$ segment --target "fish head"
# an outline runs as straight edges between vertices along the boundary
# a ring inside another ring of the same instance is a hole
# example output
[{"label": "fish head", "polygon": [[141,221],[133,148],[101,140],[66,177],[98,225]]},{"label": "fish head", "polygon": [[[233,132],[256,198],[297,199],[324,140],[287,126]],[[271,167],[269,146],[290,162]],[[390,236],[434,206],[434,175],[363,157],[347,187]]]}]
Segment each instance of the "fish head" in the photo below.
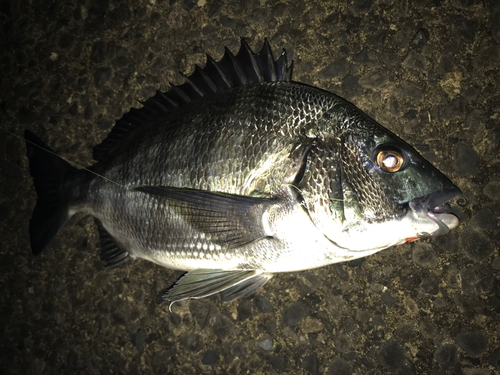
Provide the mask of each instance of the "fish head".
[{"label": "fish head", "polygon": [[444,235],[459,224],[458,218],[452,214],[448,201],[460,195],[461,190],[407,143],[363,114],[361,126],[344,130],[338,138],[336,154],[340,164],[336,167],[337,175],[336,181],[341,187],[342,203],[338,204],[339,189],[336,193],[336,209],[342,208],[341,234],[337,233],[323,233],[338,245],[353,251],[374,251],[423,238]]}]

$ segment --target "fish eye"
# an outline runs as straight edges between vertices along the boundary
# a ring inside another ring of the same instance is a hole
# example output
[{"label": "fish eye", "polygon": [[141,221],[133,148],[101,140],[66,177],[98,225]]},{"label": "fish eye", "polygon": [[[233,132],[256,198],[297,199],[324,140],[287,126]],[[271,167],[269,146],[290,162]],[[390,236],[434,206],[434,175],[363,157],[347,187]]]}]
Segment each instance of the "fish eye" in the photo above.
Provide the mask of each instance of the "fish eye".
[{"label": "fish eye", "polygon": [[383,171],[393,173],[399,171],[402,167],[404,163],[404,159],[402,153],[398,151],[394,150],[381,150],[377,153],[376,160],[377,164]]}]

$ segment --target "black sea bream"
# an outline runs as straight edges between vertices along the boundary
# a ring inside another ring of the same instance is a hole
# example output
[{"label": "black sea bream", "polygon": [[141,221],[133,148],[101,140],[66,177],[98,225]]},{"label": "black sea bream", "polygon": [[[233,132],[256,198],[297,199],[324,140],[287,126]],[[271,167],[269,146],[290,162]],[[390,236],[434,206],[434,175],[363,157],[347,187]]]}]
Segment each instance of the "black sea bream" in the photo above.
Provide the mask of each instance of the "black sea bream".
[{"label": "black sea bream", "polygon": [[221,291],[223,302],[250,294],[269,280],[274,273],[304,270],[367,256],[386,248],[423,237],[443,235],[458,224],[458,219],[450,213],[447,201],[461,194],[457,187],[406,143],[345,100],[329,92],[291,81],[292,67],[287,65],[285,51],[275,62],[267,40],[258,55],[242,40],[240,51],[234,56],[228,49],[219,63],[209,57],[203,69],[197,67],[184,84],[150,98],[141,109],[133,109],[119,120],[107,138],[94,149],[95,164],[87,170],[78,170],[42,149],[48,149],[33,133],[26,132],[28,155],[38,199],[30,224],[31,245],[34,253],[40,253],[75,213],[84,212],[96,218],[100,233],[103,259],[109,267],[120,265],[129,259],[142,258],[169,268],[188,271],[163,297],[170,301],[204,297]]}]

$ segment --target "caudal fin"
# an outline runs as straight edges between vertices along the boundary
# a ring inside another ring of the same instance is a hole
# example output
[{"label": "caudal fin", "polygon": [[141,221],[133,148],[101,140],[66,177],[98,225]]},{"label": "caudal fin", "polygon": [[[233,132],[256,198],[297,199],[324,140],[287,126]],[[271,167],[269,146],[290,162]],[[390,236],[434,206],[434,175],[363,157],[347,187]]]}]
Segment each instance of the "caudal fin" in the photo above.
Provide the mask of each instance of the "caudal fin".
[{"label": "caudal fin", "polygon": [[30,223],[30,241],[33,254],[38,255],[59,232],[71,217],[68,210],[67,202],[65,202],[63,185],[68,173],[75,169],[59,157],[52,153],[51,149],[41,141],[38,137],[28,130],[25,130],[25,135],[27,151],[27,156],[29,160],[30,173],[33,179],[38,198]]}]

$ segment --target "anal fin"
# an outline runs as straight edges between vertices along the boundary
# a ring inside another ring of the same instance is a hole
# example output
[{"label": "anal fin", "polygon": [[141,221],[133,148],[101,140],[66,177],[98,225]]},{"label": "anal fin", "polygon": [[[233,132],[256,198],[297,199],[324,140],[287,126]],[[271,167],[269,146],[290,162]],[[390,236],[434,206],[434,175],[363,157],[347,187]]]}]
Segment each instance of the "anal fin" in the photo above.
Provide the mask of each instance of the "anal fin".
[{"label": "anal fin", "polygon": [[95,220],[98,230],[100,239],[101,249],[101,260],[105,263],[105,267],[108,269],[116,268],[128,263],[131,259],[128,252],[108,233],[100,221]]},{"label": "anal fin", "polygon": [[269,273],[261,273],[247,279],[242,282],[232,286],[220,292],[222,302],[228,302],[247,296],[251,295],[257,291],[261,287],[265,284],[272,278],[273,274]]},{"label": "anal fin", "polygon": [[164,300],[174,302],[192,298],[197,299],[206,297],[216,293],[221,292],[222,301],[225,302],[231,301],[242,296],[250,294],[263,285],[272,277],[272,275],[254,270],[236,270],[198,269],[189,272],[179,279],[177,283],[163,296]]}]

